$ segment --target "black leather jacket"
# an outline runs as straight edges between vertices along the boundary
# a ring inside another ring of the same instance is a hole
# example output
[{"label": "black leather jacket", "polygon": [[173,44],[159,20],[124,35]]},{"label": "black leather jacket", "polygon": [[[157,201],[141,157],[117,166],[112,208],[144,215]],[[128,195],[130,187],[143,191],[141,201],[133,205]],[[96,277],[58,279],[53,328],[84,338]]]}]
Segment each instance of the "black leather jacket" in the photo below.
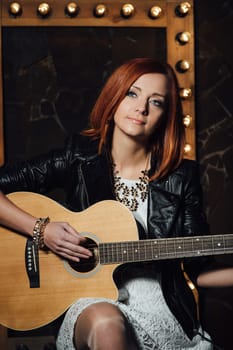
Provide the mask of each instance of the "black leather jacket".
[{"label": "black leather jacket", "polygon": [[[5,193],[17,191],[28,191],[42,193],[46,193],[55,188],[64,188],[66,195],[64,206],[75,211],[80,211],[99,201],[107,199],[115,199],[113,191],[111,165],[106,150],[98,155],[97,148],[97,142],[85,137],[76,136],[71,138],[63,150],[57,150],[23,163],[6,166],[0,170],[0,189]],[[184,160],[180,166],[174,172],[164,179],[152,181],[149,185],[148,210],[148,226],[149,238],[161,238],[204,234],[208,233],[208,228],[200,201],[201,193],[198,177],[197,165],[194,161]],[[180,323],[187,335],[191,338],[195,335],[199,325],[197,307],[193,293],[187,284],[181,268],[181,261],[177,259],[156,262],[156,269],[160,270],[162,288],[166,302]],[[194,283],[197,276],[206,264],[206,259],[201,258],[197,259],[192,258],[184,261],[185,270]],[[152,169],[155,165],[156,160],[152,159]]]}]

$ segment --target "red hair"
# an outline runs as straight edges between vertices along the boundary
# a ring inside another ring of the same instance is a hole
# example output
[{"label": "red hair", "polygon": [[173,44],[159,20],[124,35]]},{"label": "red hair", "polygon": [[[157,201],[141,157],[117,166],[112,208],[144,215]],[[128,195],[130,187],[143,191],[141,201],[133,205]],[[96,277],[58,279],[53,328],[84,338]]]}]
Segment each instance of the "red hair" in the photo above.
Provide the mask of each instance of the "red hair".
[{"label": "red hair", "polygon": [[182,107],[179,92],[179,88],[176,76],[170,64],[158,62],[150,58],[135,58],[125,63],[115,70],[108,79],[101,92],[92,110],[90,117],[91,128],[83,133],[90,136],[100,138],[99,151],[101,152],[103,145],[108,143],[111,138],[113,127],[113,117],[119,105],[132,85],[141,75],[151,73],[158,73],[166,76],[168,85],[168,92],[166,98],[165,108],[163,120],[159,127],[152,136],[150,140],[150,144],[153,151],[157,158],[157,168],[154,174],[152,174],[151,179],[163,177],[176,168],[180,163],[183,158],[183,154],[185,139],[185,132],[182,120]]}]

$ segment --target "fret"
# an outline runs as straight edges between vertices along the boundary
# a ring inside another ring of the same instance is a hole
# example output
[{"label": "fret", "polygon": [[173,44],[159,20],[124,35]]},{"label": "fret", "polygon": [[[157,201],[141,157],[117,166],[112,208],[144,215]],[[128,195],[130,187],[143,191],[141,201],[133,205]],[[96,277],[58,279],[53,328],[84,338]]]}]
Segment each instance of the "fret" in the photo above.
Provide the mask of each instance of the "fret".
[{"label": "fret", "polygon": [[154,260],[158,260],[160,256],[159,251],[159,247],[158,242],[157,240],[153,240],[152,243],[153,247],[152,248],[152,255],[154,259]]},{"label": "fret", "polygon": [[140,261],[140,243],[139,245],[140,241],[138,241],[135,248],[135,261]]},{"label": "fret", "polygon": [[123,261],[124,259],[124,245],[123,247],[122,242],[121,242],[114,244],[114,261],[112,262],[116,263],[120,261]]},{"label": "fret", "polygon": [[136,241],[138,242],[133,242],[132,249],[132,261],[138,262],[143,261],[145,261],[147,258],[147,247],[145,245],[144,241]]},{"label": "fret", "polygon": [[164,240],[163,248],[162,257],[165,258],[170,258],[172,255],[172,253],[174,258],[174,249],[170,250],[172,249],[169,249],[170,243],[172,243],[172,241],[170,240]]},{"label": "fret", "polygon": [[119,260],[119,255],[121,244],[120,242],[116,244],[116,248],[117,248],[115,252],[115,256],[117,263]]},{"label": "fret", "polygon": [[106,255],[108,263],[111,261],[115,261],[113,260],[112,251],[112,245],[115,243],[110,243],[107,248],[106,251],[107,249],[107,257]]},{"label": "fret", "polygon": [[110,259],[112,262],[115,262],[115,258],[114,249],[115,244],[113,243],[111,244],[110,245],[109,253]]},{"label": "fret", "polygon": [[213,237],[215,236],[209,237],[203,236],[202,241],[203,239],[203,249],[202,254],[205,255],[213,255],[214,251],[214,242]]},{"label": "fret", "polygon": [[133,243],[135,242],[127,242],[127,262],[133,262]]},{"label": "fret", "polygon": [[135,244],[135,242],[131,242],[130,244],[129,255],[129,260],[132,262],[136,261],[134,259]]},{"label": "fret", "polygon": [[131,256],[131,251],[130,249],[131,245],[130,243],[132,242],[127,242],[125,243],[124,258],[124,262],[130,262],[132,261]]},{"label": "fret", "polygon": [[101,264],[105,264],[106,262],[106,244],[99,244],[99,259]]},{"label": "fret", "polygon": [[123,246],[124,242],[120,242],[119,247],[118,261],[120,261],[120,263],[123,259]]},{"label": "fret", "polygon": [[164,254],[168,257],[169,256],[168,243],[170,241],[165,240],[165,250]]},{"label": "fret", "polygon": [[129,257],[130,261],[134,262],[135,260],[135,251],[137,250],[136,246],[137,248],[137,245],[135,241],[134,241],[130,243],[130,253]]},{"label": "fret", "polygon": [[212,247],[214,250],[214,237],[211,237]]},{"label": "fret", "polygon": [[144,253],[144,257],[143,255],[144,261],[145,261],[149,259],[148,252],[148,245],[151,243],[149,242],[151,241],[148,240],[144,241],[144,246],[143,244],[144,248],[144,251],[143,249]]},{"label": "fret", "polygon": [[224,236],[223,240],[224,238],[225,253],[232,252],[233,248],[232,250],[233,244],[233,235],[224,235]]},{"label": "fret", "polygon": [[138,245],[137,242],[131,242],[130,247],[130,253],[129,257],[130,261],[135,262],[133,261],[137,261],[138,257],[139,250],[137,248]]},{"label": "fret", "polygon": [[[184,239],[184,252],[183,257],[190,257],[194,256],[195,248],[195,246],[193,238],[189,239],[188,237],[188,239]],[[186,254],[187,252],[187,256]]]},{"label": "fret", "polygon": [[150,261],[153,260],[154,254],[154,246],[153,241],[150,241],[150,247],[148,248],[151,248],[147,250],[149,250],[148,256]]},{"label": "fret", "polygon": [[193,243],[193,250],[194,256],[199,256],[201,253],[203,247],[202,242],[200,238],[201,237],[193,237],[195,238],[191,238]]},{"label": "fret", "polygon": [[126,260],[126,256],[127,252],[126,248],[126,244],[125,241],[122,245],[122,258],[121,262],[125,262]]},{"label": "fret", "polygon": [[123,256],[122,262],[128,262],[128,250],[127,241],[124,245],[123,253],[122,258]]},{"label": "fret", "polygon": [[151,240],[147,240],[146,243],[147,241],[146,245],[147,243],[146,252],[146,257],[147,261],[149,261],[153,260],[154,254],[153,245],[153,241]]},{"label": "fret", "polygon": [[214,252],[219,250],[220,248],[224,250],[224,252],[226,248],[225,246],[225,242],[223,234],[222,236],[218,235],[219,236],[212,236],[213,252],[214,250]]},{"label": "fret", "polygon": [[105,247],[105,259],[106,263],[110,263],[108,262],[112,261],[111,248],[111,244],[106,244]]},{"label": "fret", "polygon": [[136,250],[137,248],[138,254],[138,260],[136,261],[144,261],[142,260],[144,257],[144,251],[143,242],[145,241],[139,241],[140,244],[138,244]]},{"label": "fret", "polygon": [[110,262],[108,261],[114,261],[112,254],[112,245],[115,243],[111,243],[108,245],[107,252],[107,257],[106,255],[108,263]]},{"label": "fret", "polygon": [[172,241],[174,241],[174,245],[175,253],[176,257],[179,257],[180,258],[184,256],[184,250],[186,249],[185,246],[185,242],[184,240],[179,238],[176,238]]},{"label": "fret", "polygon": [[171,245],[171,252],[169,254],[170,258],[174,258],[183,256],[184,246],[184,241],[181,239],[176,238],[174,239],[169,239],[169,241],[171,241],[170,247]]},{"label": "fret", "polygon": [[161,247],[159,243],[160,243],[158,239],[157,241],[158,255],[159,260],[161,257]]},{"label": "fret", "polygon": [[183,250],[183,244],[182,240],[181,242],[179,242],[174,239],[175,240],[172,240],[173,245],[175,254],[177,257],[177,254],[180,254]]},{"label": "fret", "polygon": [[194,251],[194,247],[193,240],[191,240],[192,250],[193,251]]},{"label": "fret", "polygon": [[162,259],[167,258],[167,250],[166,241],[162,239],[160,240],[158,240],[158,242],[160,253],[160,258]]},{"label": "fret", "polygon": [[150,241],[148,240],[144,240],[143,245],[143,251],[142,249],[143,255],[141,257],[143,262],[144,261],[149,260],[149,254],[148,252],[149,248],[148,250],[150,243]]}]

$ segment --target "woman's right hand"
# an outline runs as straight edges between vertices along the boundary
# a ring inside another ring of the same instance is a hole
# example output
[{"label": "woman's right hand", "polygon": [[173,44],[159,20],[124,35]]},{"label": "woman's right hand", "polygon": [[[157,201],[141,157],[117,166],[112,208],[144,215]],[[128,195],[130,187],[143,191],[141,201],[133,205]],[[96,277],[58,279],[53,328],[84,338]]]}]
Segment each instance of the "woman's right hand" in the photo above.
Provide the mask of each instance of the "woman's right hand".
[{"label": "woman's right hand", "polygon": [[44,241],[45,245],[55,253],[65,258],[76,262],[80,262],[80,258],[88,259],[92,254],[90,250],[86,249],[83,245],[85,243],[86,239],[71,226],[65,222],[51,222],[47,224],[44,233]]},{"label": "woman's right hand", "polygon": [[[92,254],[90,250],[86,249],[83,245],[87,239],[81,235],[71,226],[65,222],[51,222],[46,225],[44,232],[44,241],[45,245],[55,253],[67,259],[79,262],[81,258],[88,259]],[[33,216],[21,209],[17,206],[7,197],[0,191],[0,223],[7,227],[9,227],[20,232],[25,233],[29,235],[32,231],[36,221],[36,217]]]}]

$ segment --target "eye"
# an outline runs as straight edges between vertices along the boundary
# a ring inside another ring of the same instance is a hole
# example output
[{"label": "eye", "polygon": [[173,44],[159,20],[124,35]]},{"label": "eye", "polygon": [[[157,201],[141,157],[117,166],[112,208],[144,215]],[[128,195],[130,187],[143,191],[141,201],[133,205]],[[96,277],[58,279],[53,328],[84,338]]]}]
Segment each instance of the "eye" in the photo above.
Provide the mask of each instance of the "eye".
[{"label": "eye", "polygon": [[156,107],[162,108],[164,105],[164,101],[157,98],[153,98],[149,99],[149,104]]},{"label": "eye", "polygon": [[132,90],[128,90],[126,94],[126,96],[133,97],[137,97],[137,96],[136,92]]}]

